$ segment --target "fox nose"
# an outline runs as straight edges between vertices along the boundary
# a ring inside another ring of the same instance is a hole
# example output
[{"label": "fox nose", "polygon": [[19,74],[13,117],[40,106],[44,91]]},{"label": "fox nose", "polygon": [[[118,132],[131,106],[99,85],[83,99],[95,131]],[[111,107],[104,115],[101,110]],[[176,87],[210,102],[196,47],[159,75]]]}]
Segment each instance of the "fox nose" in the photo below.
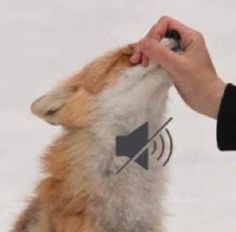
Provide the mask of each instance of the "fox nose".
[{"label": "fox nose", "polygon": [[176,41],[176,46],[173,48],[171,49],[174,51],[183,51],[183,49],[181,41],[181,37],[180,33],[176,30],[170,30],[166,32],[165,37],[169,39],[172,39]]}]

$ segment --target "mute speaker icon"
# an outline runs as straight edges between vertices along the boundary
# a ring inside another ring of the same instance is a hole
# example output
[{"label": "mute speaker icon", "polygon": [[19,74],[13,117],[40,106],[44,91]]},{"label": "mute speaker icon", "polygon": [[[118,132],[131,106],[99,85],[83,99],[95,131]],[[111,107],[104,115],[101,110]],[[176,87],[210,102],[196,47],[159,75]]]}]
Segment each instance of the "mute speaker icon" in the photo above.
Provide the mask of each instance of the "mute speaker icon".
[{"label": "mute speaker icon", "polygon": [[148,139],[148,122],[146,122],[129,134],[125,136],[116,136],[116,154],[119,158],[119,156],[125,156],[129,158],[129,159],[117,172],[117,174],[121,172],[131,161],[135,162],[146,170],[150,169],[149,168],[149,158],[150,160],[149,147],[152,142],[154,147],[151,153],[152,156],[155,152],[157,147],[156,139],[160,139],[161,144],[160,155],[156,158],[159,162],[164,154],[166,148],[164,139],[163,132],[165,133],[169,142],[169,150],[167,158],[163,164],[164,167],[169,161],[172,154],[173,148],[173,141],[169,130],[165,128],[170,122],[173,118],[169,118],[168,121],[163,124],[160,129],[159,129]]}]

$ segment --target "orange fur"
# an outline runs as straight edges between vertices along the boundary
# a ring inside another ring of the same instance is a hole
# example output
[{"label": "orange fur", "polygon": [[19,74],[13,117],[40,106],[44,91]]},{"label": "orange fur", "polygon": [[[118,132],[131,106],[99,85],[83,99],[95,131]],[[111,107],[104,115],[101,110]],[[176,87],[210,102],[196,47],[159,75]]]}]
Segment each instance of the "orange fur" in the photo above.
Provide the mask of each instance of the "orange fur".
[{"label": "orange fur", "polygon": [[[94,232],[99,230],[96,227],[96,213],[95,208],[100,199],[96,194],[96,189],[93,183],[94,175],[87,170],[89,165],[89,157],[91,149],[89,142],[92,138],[88,128],[89,125],[94,118],[94,105],[95,97],[105,86],[114,84],[118,73],[122,71],[125,67],[129,66],[129,58],[132,53],[132,49],[128,46],[98,59],[87,66],[82,71],[63,83],[60,88],[67,89],[71,94],[66,101],[60,108],[58,114],[62,125],[71,129],[65,131],[53,144],[44,155],[42,160],[47,177],[40,183],[36,191],[36,197],[17,222],[13,231],[18,232]],[[39,99],[32,107],[33,113],[37,106]],[[55,111],[47,112],[46,118]],[[73,128],[82,127],[79,131]],[[35,225],[41,223],[39,228]],[[75,107],[78,111],[74,111]]]},{"label": "orange fur", "polygon": [[126,67],[130,65],[129,63],[129,59],[133,52],[132,46],[127,46],[123,48],[109,53],[97,59],[88,65],[79,73],[74,75],[69,82],[63,83],[67,86],[68,85],[71,89],[73,85],[74,86],[81,86],[87,91],[91,94],[97,94],[103,89],[105,85],[112,84],[117,76],[117,73],[121,71]]}]

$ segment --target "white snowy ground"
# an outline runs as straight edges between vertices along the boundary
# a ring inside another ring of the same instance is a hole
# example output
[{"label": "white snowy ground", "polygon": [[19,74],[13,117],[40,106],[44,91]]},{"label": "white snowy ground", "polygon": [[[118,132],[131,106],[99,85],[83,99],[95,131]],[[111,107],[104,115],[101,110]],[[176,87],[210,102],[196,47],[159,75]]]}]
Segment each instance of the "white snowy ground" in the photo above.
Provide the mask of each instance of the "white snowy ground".
[{"label": "white snowy ground", "polygon": [[[226,81],[236,82],[236,2],[232,0],[221,1],[217,0],[181,0],[177,1],[165,0],[98,0],[0,0],[0,7],[0,232],[8,232],[12,222],[24,205],[24,199],[30,195],[40,177],[39,159],[40,155],[59,129],[48,125],[32,116],[29,110],[31,102],[53,86],[60,79],[76,70],[98,55],[114,47],[139,39],[161,15],[172,15],[203,32],[206,38],[209,49],[219,73]],[[236,152],[221,153],[217,150],[215,138],[215,121],[196,114],[186,107],[173,89],[170,95],[170,111],[169,115],[174,117],[174,121],[170,127],[175,143],[174,156],[169,166],[170,172],[169,194],[167,207],[170,215],[166,223],[168,231],[180,232],[184,231],[199,232],[234,232],[236,228]]]}]

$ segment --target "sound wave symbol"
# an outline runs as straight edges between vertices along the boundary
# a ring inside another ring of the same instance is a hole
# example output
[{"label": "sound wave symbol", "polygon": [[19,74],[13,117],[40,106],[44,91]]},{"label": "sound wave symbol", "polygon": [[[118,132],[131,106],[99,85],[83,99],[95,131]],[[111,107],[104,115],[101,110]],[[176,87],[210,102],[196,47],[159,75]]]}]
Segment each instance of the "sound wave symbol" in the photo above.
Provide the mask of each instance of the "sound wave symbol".
[{"label": "sound wave symbol", "polygon": [[[168,129],[163,130],[165,131],[168,137],[169,141],[170,144],[168,145],[170,146],[169,151],[167,158],[163,164],[162,166],[164,167],[169,162],[172,155],[173,149],[173,140],[170,133]],[[162,157],[164,155],[165,149],[165,144],[164,139],[162,135],[159,135],[159,136],[161,143],[161,150],[160,154],[157,158],[157,161],[159,161]],[[154,141],[155,143],[157,142],[155,141]],[[153,152],[154,153],[156,150]],[[156,148],[156,145],[155,146]]]},{"label": "sound wave symbol", "polygon": [[154,155],[157,149],[157,144],[156,139],[157,135],[161,142],[161,150],[159,156],[157,157],[157,161],[160,161],[164,154],[166,149],[165,142],[164,138],[162,134],[160,134],[163,130],[166,135],[169,141],[169,151],[166,159],[162,165],[164,167],[169,162],[172,155],[173,149],[173,140],[170,133],[168,129],[164,128],[174,119],[170,118],[147,140],[148,132],[148,124],[147,122],[142,125],[137,129],[127,136],[117,136],[116,141],[116,152],[117,156],[128,156],[129,159],[117,172],[118,175],[129,163],[133,161],[135,162],[147,170],[149,166],[149,154],[148,150],[151,143],[153,143],[153,148],[150,154]]}]

